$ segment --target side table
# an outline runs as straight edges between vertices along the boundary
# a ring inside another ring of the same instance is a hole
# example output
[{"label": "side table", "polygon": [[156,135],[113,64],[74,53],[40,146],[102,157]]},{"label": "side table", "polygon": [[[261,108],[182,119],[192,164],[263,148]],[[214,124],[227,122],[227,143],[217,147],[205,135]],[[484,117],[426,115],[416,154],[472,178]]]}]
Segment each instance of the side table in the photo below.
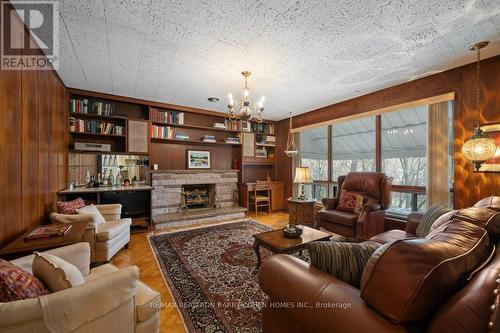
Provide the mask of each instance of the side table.
[{"label": "side table", "polygon": [[294,198],[289,198],[288,201],[289,223],[292,224],[296,224],[314,226],[315,224],[315,209],[314,209],[316,201],[314,200],[302,200]]}]

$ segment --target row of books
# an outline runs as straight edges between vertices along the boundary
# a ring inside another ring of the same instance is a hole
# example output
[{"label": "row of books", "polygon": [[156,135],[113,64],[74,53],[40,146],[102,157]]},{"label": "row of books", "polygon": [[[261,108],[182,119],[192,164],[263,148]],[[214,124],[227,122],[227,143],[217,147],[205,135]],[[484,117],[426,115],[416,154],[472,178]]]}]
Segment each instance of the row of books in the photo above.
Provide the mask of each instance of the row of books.
[{"label": "row of books", "polygon": [[110,116],[114,115],[115,111],[116,105],[112,103],[105,103],[97,100],[81,99],[75,99],[71,98],[69,108],[71,113],[76,113],[89,114],[106,116]]},{"label": "row of books", "polygon": [[172,124],[180,124],[180,125],[184,124],[184,112],[172,111],[164,111],[157,109],[151,109],[151,120],[155,122],[167,123]]},{"label": "row of books", "polygon": [[154,138],[173,139],[174,137],[174,128],[167,126],[161,126],[151,125],[151,137]]},{"label": "row of books", "polygon": [[124,127],[109,122],[93,120],[89,120],[77,119],[73,117],[70,117],[70,131],[73,132],[83,133],[100,134],[105,134],[124,135]]},{"label": "row of books", "polygon": [[224,142],[226,143],[235,144],[240,144],[240,139],[237,137],[227,137],[229,138],[225,138]]},{"label": "row of books", "polygon": [[270,135],[275,135],[275,129],[273,124],[266,124],[260,123],[262,124],[256,123],[251,123],[252,131],[253,132],[265,134]]},{"label": "row of books", "polygon": [[204,136],[203,134],[202,141],[205,142],[216,142],[216,139],[214,135],[205,134]]}]

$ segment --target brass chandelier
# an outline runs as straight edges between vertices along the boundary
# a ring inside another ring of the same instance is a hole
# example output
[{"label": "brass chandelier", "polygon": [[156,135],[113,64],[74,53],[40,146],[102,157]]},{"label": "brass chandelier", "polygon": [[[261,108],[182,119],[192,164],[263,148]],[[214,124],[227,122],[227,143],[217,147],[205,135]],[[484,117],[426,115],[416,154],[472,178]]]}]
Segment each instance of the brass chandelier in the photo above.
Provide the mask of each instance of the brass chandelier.
[{"label": "brass chandelier", "polygon": [[464,143],[461,150],[465,158],[473,163],[476,171],[479,171],[481,164],[490,158],[495,154],[497,148],[493,139],[491,138],[481,130],[480,126],[481,104],[480,106],[481,98],[480,71],[480,50],[488,45],[489,42],[486,41],[475,44],[469,48],[471,51],[475,51],[477,55],[476,74],[476,124],[473,130],[473,135],[468,138]]},{"label": "brass chandelier", "polygon": [[231,92],[228,96],[229,101],[227,106],[228,108],[228,115],[230,119],[234,119],[239,118],[245,121],[254,120],[260,123],[263,121],[263,113],[264,109],[263,105],[265,98],[263,95],[257,103],[252,103],[250,100],[250,93],[248,85],[248,78],[252,73],[249,71],[244,71],[240,74],[242,74],[244,78],[244,83],[243,96],[241,100],[235,100]]}]

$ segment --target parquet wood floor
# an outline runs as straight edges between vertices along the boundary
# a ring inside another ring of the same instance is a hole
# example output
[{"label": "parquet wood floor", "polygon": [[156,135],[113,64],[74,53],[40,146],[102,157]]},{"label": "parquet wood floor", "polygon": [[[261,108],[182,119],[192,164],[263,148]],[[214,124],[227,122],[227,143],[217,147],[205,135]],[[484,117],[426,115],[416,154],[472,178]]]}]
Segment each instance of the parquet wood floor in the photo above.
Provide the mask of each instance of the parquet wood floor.
[{"label": "parquet wood floor", "polygon": [[[168,290],[162,277],[147,239],[147,233],[136,233],[131,235],[131,239],[129,244],[129,248],[120,250],[110,262],[117,267],[126,267],[132,265],[138,266],[140,270],[140,279],[147,284],[161,293],[161,298],[163,303],[171,304],[171,306],[163,307],[160,312],[160,332],[165,333],[182,333],[186,332],[179,313],[177,309],[173,306],[172,296]],[[258,215],[252,214],[249,216],[262,223],[270,226],[275,229],[282,228],[288,221],[288,214],[284,212],[276,212],[271,214],[259,213]],[[173,228],[170,230],[161,230],[164,231],[173,231],[182,229],[184,228]]]}]

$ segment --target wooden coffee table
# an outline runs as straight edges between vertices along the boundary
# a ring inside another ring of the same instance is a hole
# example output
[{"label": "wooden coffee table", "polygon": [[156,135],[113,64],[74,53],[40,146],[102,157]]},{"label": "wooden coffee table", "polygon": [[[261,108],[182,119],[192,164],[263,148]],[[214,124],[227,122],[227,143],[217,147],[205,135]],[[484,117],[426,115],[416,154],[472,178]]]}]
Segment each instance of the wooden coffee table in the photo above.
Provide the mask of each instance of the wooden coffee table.
[{"label": "wooden coffee table", "polygon": [[260,267],[261,261],[260,248],[261,246],[269,250],[274,254],[290,253],[294,252],[301,251],[306,247],[308,243],[315,241],[328,240],[332,235],[326,232],[311,228],[306,226],[302,226],[303,230],[303,233],[300,238],[288,238],[283,235],[283,229],[274,230],[253,235],[255,239],[254,242],[253,247],[255,251],[257,259],[257,268]]},{"label": "wooden coffee table", "polygon": [[65,235],[52,237],[28,240],[23,237],[33,229],[31,229],[0,250],[0,256],[6,259],[12,259],[24,255],[33,253],[33,251],[47,250],[72,244],[82,241],[83,235],[89,222],[76,222],[71,224],[72,226]]}]

